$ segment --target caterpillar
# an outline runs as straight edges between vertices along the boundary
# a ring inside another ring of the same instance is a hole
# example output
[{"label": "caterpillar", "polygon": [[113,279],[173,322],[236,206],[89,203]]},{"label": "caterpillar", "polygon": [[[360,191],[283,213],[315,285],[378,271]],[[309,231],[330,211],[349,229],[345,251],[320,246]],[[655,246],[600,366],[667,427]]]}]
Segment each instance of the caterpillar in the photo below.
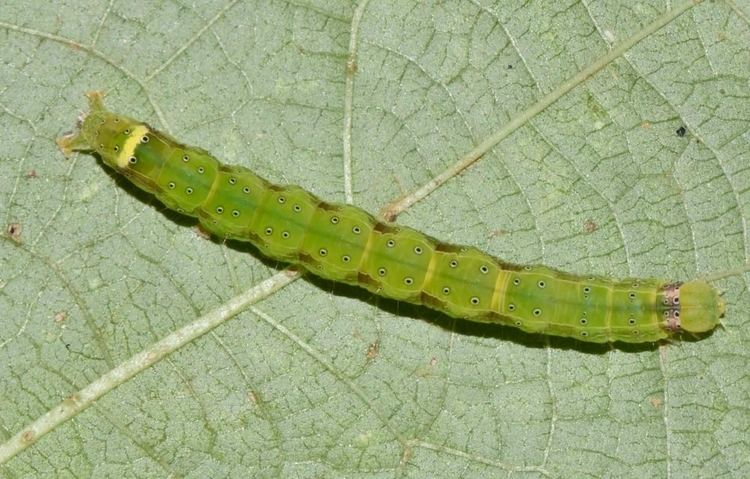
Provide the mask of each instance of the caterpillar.
[{"label": "caterpillar", "polygon": [[459,319],[514,326],[526,332],[569,337],[583,341],[601,343],[620,341],[631,343],[651,342],[673,337],[683,332],[704,333],[716,328],[726,308],[717,291],[705,281],[695,280],[683,283],[646,279],[615,280],[596,276],[578,276],[540,265],[528,266],[505,262],[472,247],[444,243],[412,228],[386,223],[355,206],[326,202],[298,186],[273,184],[243,167],[222,164],[205,150],[187,146],[144,123],[106,110],[101,91],[87,92],[90,110],[79,119],[76,131],[58,138],[58,146],[67,157],[74,151],[93,152],[107,165],[156,198],[168,208],[197,219],[202,228],[220,238],[248,241],[271,259],[298,265],[305,271],[326,279],[361,287],[384,297],[425,306]]}]

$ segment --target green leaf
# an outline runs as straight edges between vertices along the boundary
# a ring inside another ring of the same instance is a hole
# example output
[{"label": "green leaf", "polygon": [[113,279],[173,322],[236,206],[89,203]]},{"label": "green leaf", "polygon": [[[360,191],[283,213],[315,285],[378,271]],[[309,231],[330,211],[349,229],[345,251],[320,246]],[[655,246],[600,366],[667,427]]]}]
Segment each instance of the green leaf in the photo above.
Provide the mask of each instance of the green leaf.
[{"label": "green leaf", "polygon": [[[750,477],[748,394],[750,167],[750,8],[740,2],[526,2],[361,2],[86,2],[79,0],[41,7],[9,0],[0,12],[0,121],[6,135],[0,146],[0,204],[4,217],[0,262],[0,475],[77,477]],[[356,289],[290,276],[245,245],[208,242],[192,226],[82,154],[66,161],[53,143],[86,107],[83,92],[104,88],[111,109],[144,119],[189,144],[203,146],[225,162],[246,165],[275,182],[299,184],[330,201],[350,201],[373,212],[402,196],[409,207],[397,220],[453,243],[473,244],[508,261],[547,264],[576,272],[682,280],[710,276],[729,304],[724,326],[705,339],[657,346],[605,348],[448,319],[425,309],[384,301]],[[413,194],[437,179],[440,186],[425,197]]]}]

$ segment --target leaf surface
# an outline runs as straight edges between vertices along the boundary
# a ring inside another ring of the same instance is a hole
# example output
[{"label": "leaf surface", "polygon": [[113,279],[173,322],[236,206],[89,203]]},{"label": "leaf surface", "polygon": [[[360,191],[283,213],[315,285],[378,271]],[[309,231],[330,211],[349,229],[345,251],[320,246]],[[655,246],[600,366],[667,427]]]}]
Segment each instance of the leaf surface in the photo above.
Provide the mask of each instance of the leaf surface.
[{"label": "leaf surface", "polygon": [[[750,300],[748,264],[750,203],[750,8],[739,2],[647,2],[533,2],[519,8],[500,2],[239,2],[69,2],[39,9],[11,0],[0,10],[0,119],[6,137],[0,145],[0,203],[6,233],[0,243],[0,443],[2,476],[119,477],[749,477],[748,355]],[[706,339],[661,346],[604,348],[453,320],[427,310],[382,300],[356,289],[313,280],[277,279],[274,288],[257,292],[284,267],[260,258],[251,247],[205,240],[191,225],[82,154],[65,161],[53,140],[71,127],[90,89],[106,89],[110,108],[145,120],[188,144],[203,146],[225,162],[246,165],[274,182],[299,184],[330,201],[349,201],[372,212],[429,185],[461,161],[478,160],[402,212],[398,221],[450,242],[477,246],[508,261],[547,264],[575,272],[681,280],[715,275],[729,305],[724,326]],[[72,412],[27,448],[12,441],[35,421],[43,421],[65,399]],[[208,334],[170,343],[161,362],[153,345],[176,331],[207,325]],[[231,299],[252,290],[262,299],[252,306],[237,306]],[[111,373],[122,363],[133,367],[127,377]],[[225,323],[215,312],[241,313]],[[97,388],[98,396],[71,396]]]}]

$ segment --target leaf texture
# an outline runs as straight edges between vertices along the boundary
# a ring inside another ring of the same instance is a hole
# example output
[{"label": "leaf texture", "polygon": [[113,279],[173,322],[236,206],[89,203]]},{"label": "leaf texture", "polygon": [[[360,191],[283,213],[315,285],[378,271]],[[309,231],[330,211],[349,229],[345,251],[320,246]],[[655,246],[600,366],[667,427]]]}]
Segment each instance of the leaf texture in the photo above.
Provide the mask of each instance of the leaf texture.
[{"label": "leaf texture", "polygon": [[[185,477],[746,477],[750,474],[747,400],[750,300],[747,269],[750,208],[750,9],[743,2],[470,2],[151,2],[70,2],[37,10],[11,0],[0,11],[0,122],[6,134],[0,146],[0,195],[5,233],[0,242],[0,476]],[[728,304],[724,327],[702,341],[614,350],[524,334],[505,328],[468,324],[331,283],[293,279],[245,245],[207,241],[185,222],[110,174],[89,155],[64,159],[53,142],[85,105],[82,93],[105,88],[111,108],[144,119],[190,144],[203,146],[225,162],[244,165],[274,181],[296,183],[330,201],[349,201],[374,213],[389,204],[404,208],[397,221],[449,242],[472,245],[512,262],[546,264],[578,273],[682,279],[714,277]],[[49,419],[46,434],[23,436],[29,425]]]}]

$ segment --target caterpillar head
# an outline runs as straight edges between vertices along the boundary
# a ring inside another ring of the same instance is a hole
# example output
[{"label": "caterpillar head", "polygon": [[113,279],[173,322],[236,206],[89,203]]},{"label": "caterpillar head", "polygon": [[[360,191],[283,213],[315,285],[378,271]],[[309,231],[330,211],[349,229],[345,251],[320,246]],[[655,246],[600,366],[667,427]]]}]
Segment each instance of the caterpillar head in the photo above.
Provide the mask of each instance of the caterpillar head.
[{"label": "caterpillar head", "polygon": [[680,325],[682,330],[693,333],[701,333],[709,331],[715,328],[719,323],[725,311],[725,303],[716,290],[707,283],[699,280],[684,283],[680,287],[679,301],[680,321]]}]

